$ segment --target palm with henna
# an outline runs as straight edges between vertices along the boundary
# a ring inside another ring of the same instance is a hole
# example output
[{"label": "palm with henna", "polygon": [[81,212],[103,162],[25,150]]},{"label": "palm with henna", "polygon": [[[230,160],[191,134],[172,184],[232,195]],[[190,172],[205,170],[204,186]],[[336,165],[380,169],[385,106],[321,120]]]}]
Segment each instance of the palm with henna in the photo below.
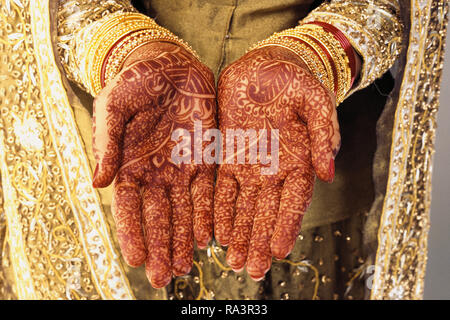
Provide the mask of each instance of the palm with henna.
[{"label": "palm with henna", "polygon": [[259,163],[253,164],[223,164],[219,167],[214,200],[214,227],[215,237],[221,245],[228,246],[226,260],[232,269],[239,273],[246,265],[247,272],[255,280],[260,280],[270,268],[272,257],[283,259],[290,253],[293,248],[300,229],[303,216],[311,200],[315,176],[330,183],[334,177],[334,158],[339,148],[340,138],[334,95],[319,82],[296,55],[283,47],[269,46],[251,51],[225,69],[220,76],[218,88],[219,120],[221,133],[225,134],[227,129],[265,129],[269,130],[278,129],[279,139],[279,170],[273,175],[262,175],[261,170],[264,166]]},{"label": "palm with henna", "polygon": [[99,93],[94,102],[94,153],[97,163],[93,182],[95,187],[106,187],[114,181],[113,188],[112,210],[122,254],[127,264],[134,267],[145,263],[147,277],[154,288],[161,288],[168,284],[174,276],[186,275],[192,268],[194,237],[199,248],[204,248],[212,236],[212,206],[214,171],[214,165],[176,164],[171,159],[172,150],[177,142],[171,140],[172,132],[180,128],[193,132],[195,120],[202,120],[203,129],[215,127],[215,92],[213,75],[210,70],[184,49],[176,45],[162,42],[152,42],[138,49],[126,60],[122,71]]}]

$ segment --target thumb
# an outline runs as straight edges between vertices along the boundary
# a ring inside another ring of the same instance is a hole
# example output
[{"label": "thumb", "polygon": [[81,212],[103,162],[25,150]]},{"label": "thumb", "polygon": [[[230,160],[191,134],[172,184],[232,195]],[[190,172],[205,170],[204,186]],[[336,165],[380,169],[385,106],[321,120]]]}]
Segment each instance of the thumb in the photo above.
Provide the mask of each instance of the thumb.
[{"label": "thumb", "polygon": [[120,103],[108,94],[108,92],[101,92],[95,99],[94,104],[93,127],[93,151],[97,164],[94,172],[93,181],[94,188],[104,188],[111,184],[115,177],[120,165],[121,157],[121,146],[126,120],[124,116],[114,104]]},{"label": "thumb", "polygon": [[334,98],[324,87],[317,90],[311,90],[315,93],[307,99],[305,109],[307,109],[307,127],[311,142],[311,151],[313,167],[317,176],[322,180],[330,183],[333,181],[335,173],[334,160],[339,149],[341,140],[339,130],[339,126]]}]

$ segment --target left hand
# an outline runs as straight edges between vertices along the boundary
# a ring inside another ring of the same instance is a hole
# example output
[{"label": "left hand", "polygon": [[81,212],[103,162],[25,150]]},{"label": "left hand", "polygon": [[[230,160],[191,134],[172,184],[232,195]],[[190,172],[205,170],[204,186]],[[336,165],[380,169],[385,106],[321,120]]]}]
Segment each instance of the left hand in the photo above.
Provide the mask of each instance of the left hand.
[{"label": "left hand", "polygon": [[[227,252],[227,262],[237,273],[247,266],[247,271],[253,279],[260,280],[270,268],[272,256],[282,260],[291,252],[300,229],[302,218],[311,200],[315,175],[324,181],[331,182],[334,177],[334,158],[339,148],[340,138],[334,95],[319,82],[309,71],[300,58],[285,48],[270,46],[251,51],[225,69],[221,74],[218,87],[219,121],[222,135],[229,129],[256,130],[265,129],[269,131],[267,140],[270,141],[270,130],[279,129],[279,170],[273,175],[262,175],[260,170],[266,166],[259,164],[222,164],[219,168],[215,191],[214,206],[214,217],[215,237],[221,245],[229,245]],[[271,150],[272,162],[275,153]],[[225,158],[234,156],[226,154]],[[245,153],[249,149],[247,143]]]},{"label": "left hand", "polygon": [[98,164],[93,182],[95,187],[106,187],[114,180],[111,210],[115,221],[118,239],[123,257],[128,265],[136,267],[145,262],[147,276],[153,287],[158,288],[166,286],[174,276],[181,276],[189,273],[193,262],[194,238],[199,248],[205,248],[212,235],[212,202],[215,164],[177,163],[171,156],[176,144],[171,137],[176,130],[181,129],[190,136],[194,134],[194,121],[201,121],[202,129],[214,128],[216,108],[214,78],[210,70],[182,47],[164,42],[151,42],[133,53],[127,60],[123,69],[99,94],[94,100],[94,153]]}]

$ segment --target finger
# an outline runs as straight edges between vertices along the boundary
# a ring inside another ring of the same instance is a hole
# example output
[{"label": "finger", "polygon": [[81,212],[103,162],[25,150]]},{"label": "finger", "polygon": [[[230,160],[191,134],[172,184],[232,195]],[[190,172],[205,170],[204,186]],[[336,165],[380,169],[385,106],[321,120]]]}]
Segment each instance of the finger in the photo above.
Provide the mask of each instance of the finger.
[{"label": "finger", "polygon": [[212,236],[213,206],[214,172],[212,167],[211,170],[199,172],[192,182],[191,187],[191,192],[194,211],[193,215],[194,225],[193,227],[194,231],[194,235],[198,248],[203,249],[207,246]]},{"label": "finger", "polygon": [[214,201],[214,232],[215,238],[221,245],[225,246],[229,244],[232,230],[235,211],[235,207],[238,190],[237,180],[229,173],[219,169],[215,188]]},{"label": "finger", "polygon": [[110,93],[106,90],[97,96],[94,102],[93,123],[93,150],[97,165],[94,172],[93,182],[93,186],[97,188],[107,187],[113,180],[119,167],[121,152],[120,144],[123,136],[126,120],[124,115],[118,111],[122,107],[117,105],[122,100],[115,97],[115,93]]},{"label": "finger", "polygon": [[306,118],[308,131],[311,141],[311,147],[312,161],[316,175],[322,180],[328,182],[332,182],[334,178],[334,160],[340,146],[340,138],[339,127],[335,103],[329,92],[320,86],[315,90],[311,90],[311,94],[306,100],[305,112],[307,113]]},{"label": "finger", "polygon": [[143,197],[143,215],[146,243],[148,249],[148,253],[146,263],[146,274],[151,284],[155,288],[161,288],[170,283],[172,276],[171,253],[170,247],[171,243],[170,204],[165,192],[162,188],[154,187],[144,192]]},{"label": "finger", "polygon": [[262,279],[271,266],[272,255],[270,247],[271,240],[275,227],[280,204],[280,200],[282,188],[279,184],[272,184],[262,189],[259,194],[256,203],[256,214],[254,219],[250,242],[249,252],[247,260],[247,271],[251,278],[257,281]]},{"label": "finger", "polygon": [[146,255],[146,250],[143,232],[141,222],[141,198],[138,186],[134,183],[123,180],[120,182],[116,182],[114,186],[111,207],[112,213],[115,223],[117,236],[123,257],[126,263],[132,267],[136,267],[140,265],[145,261]]},{"label": "finger", "polygon": [[177,186],[172,186],[170,193],[170,200],[172,208],[172,223],[173,227],[172,246],[172,270],[174,275],[179,276],[185,275],[191,270],[193,261],[193,232],[192,205],[188,186]]},{"label": "finger", "polygon": [[313,191],[314,177],[312,170],[297,169],[289,174],[284,183],[280,203],[280,207],[274,232],[271,241],[271,249],[272,255],[279,259],[285,258],[292,250],[295,244],[296,238],[299,233],[303,216],[310,203]]},{"label": "finger", "polygon": [[255,217],[255,206],[258,190],[256,186],[245,186],[240,189],[236,204],[236,214],[231,235],[230,243],[226,257],[228,265],[236,272],[240,272],[244,267],[247,258],[254,217]]}]

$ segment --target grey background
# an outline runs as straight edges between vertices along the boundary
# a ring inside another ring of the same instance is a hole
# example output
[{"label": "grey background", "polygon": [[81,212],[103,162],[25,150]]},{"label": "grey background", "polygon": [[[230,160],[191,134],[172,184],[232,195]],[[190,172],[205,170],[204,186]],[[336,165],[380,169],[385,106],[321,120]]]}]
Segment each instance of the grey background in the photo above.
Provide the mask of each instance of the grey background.
[{"label": "grey background", "polygon": [[450,89],[450,37],[448,34],[442,83],[441,88],[440,107],[437,116],[436,152],[434,156],[434,161],[432,179],[431,226],[428,245],[429,246],[427,270],[425,280],[425,286],[424,299],[450,299]]}]

